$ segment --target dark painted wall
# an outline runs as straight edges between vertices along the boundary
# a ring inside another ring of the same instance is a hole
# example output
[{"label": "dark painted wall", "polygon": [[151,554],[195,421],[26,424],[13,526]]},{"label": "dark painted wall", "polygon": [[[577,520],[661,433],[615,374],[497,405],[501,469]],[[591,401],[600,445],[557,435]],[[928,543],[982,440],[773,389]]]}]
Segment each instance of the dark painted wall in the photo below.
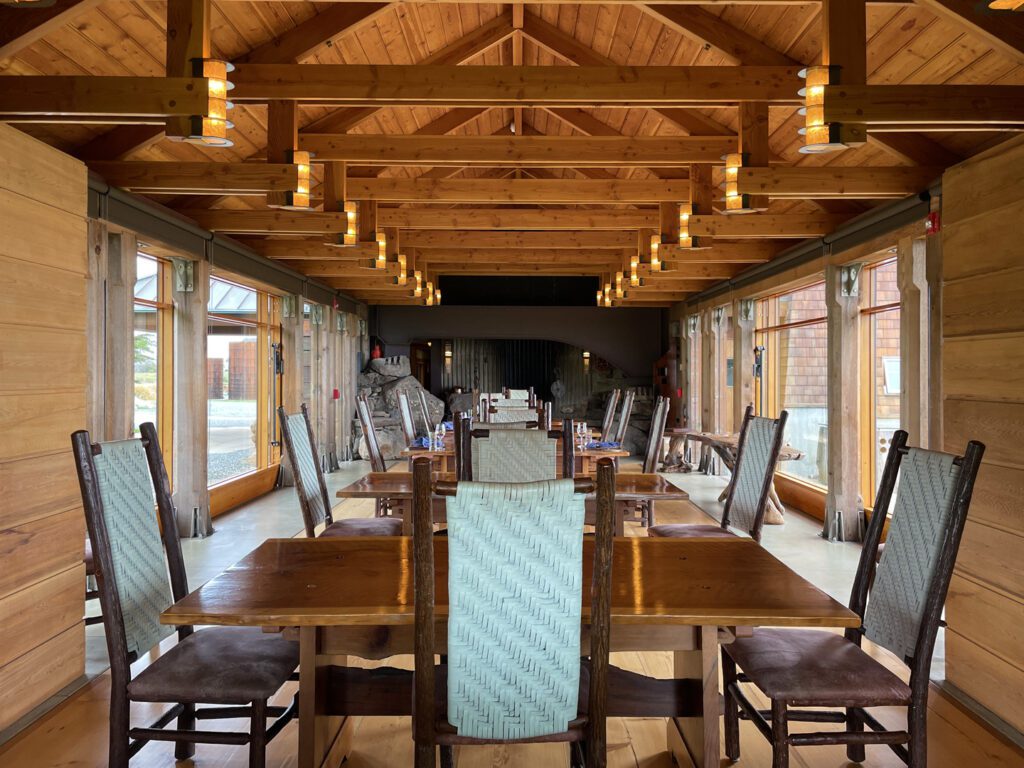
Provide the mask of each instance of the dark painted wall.
[{"label": "dark painted wall", "polygon": [[413,340],[474,339],[544,339],[563,342],[586,349],[603,358],[630,376],[650,377],[653,363],[666,351],[667,337],[666,314],[662,309],[650,308],[442,306],[434,307],[378,306],[371,308],[370,331],[381,338],[385,345],[385,354],[408,354],[408,344]]}]

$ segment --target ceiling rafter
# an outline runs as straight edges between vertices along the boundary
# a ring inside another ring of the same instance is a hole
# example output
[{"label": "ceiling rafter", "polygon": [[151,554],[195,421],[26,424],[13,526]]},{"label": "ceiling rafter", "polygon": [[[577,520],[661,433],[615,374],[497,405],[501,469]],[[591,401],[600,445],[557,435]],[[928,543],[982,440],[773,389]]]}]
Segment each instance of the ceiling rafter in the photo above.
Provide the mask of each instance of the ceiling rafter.
[{"label": "ceiling rafter", "polygon": [[47,7],[0,7],[0,60],[11,57],[45,37],[53,31],[69,23],[75,18],[100,5],[103,0],[57,0],[54,4]]}]

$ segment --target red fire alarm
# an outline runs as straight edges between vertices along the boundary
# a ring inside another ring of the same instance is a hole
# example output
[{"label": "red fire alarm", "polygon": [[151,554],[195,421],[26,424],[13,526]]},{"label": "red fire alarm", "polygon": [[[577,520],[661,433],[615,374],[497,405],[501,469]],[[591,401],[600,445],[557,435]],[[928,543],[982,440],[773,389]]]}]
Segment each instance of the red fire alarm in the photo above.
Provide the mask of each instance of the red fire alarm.
[{"label": "red fire alarm", "polygon": [[334,400],[336,400],[340,399],[340,391],[338,388],[334,388],[332,392],[332,396]]},{"label": "red fire alarm", "polygon": [[927,216],[925,226],[926,234],[930,235],[935,234],[941,231],[941,217],[939,211],[931,211]]}]

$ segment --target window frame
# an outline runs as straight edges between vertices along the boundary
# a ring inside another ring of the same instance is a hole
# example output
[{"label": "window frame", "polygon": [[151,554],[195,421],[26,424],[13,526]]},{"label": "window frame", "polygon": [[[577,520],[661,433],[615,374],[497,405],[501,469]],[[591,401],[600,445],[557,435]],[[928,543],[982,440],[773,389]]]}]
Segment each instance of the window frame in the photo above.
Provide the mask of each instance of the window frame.
[{"label": "window frame", "polygon": [[[171,299],[173,287],[173,265],[170,260],[139,250],[136,254],[136,259],[143,258],[154,261],[157,266],[157,301],[141,299],[132,294],[133,314],[137,305],[149,307],[156,311],[157,355],[157,433],[168,475],[173,484],[173,449],[174,421],[174,305]],[[139,425],[134,423],[132,428],[137,429]],[[134,389],[134,373],[133,369],[133,393]]]}]

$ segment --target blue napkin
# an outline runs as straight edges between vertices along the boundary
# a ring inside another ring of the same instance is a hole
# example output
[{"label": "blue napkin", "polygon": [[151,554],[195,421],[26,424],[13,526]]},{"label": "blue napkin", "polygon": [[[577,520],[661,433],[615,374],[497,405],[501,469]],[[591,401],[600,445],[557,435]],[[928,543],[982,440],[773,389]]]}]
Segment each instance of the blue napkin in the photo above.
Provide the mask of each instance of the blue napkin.
[{"label": "blue napkin", "polygon": [[419,448],[427,449],[431,448],[431,438],[427,437],[418,437],[413,442],[412,447]]},{"label": "blue napkin", "polygon": [[621,443],[612,441],[603,442],[601,441],[593,441],[587,444],[587,449],[617,449],[621,447]]},{"label": "blue napkin", "polygon": [[443,422],[443,424],[444,428],[445,426],[446,431],[453,431],[454,427],[453,425],[453,421],[447,421]]}]

